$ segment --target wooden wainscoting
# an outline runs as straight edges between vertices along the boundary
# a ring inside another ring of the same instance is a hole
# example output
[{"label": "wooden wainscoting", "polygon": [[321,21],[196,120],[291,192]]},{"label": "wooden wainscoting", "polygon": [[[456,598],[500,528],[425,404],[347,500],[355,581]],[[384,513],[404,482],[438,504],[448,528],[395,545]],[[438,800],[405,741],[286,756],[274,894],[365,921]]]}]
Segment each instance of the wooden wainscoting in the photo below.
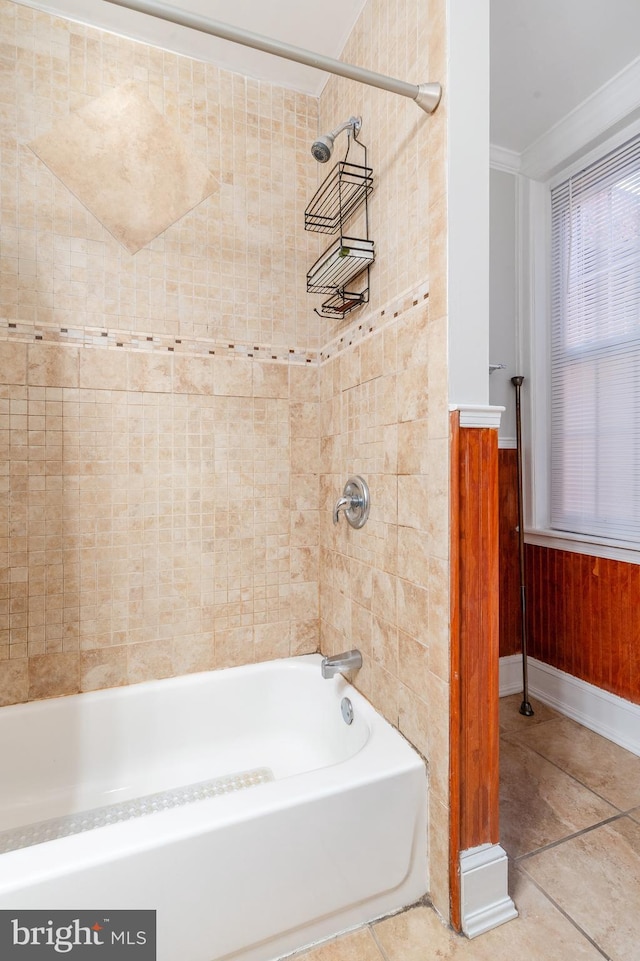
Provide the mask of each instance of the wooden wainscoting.
[{"label": "wooden wainscoting", "polygon": [[499,537],[499,590],[500,594],[499,607],[499,652],[501,657],[515,654],[521,652],[522,638],[520,600],[520,581],[518,527],[517,484],[517,451],[513,449],[499,449],[498,454]]},{"label": "wooden wainscoting", "polygon": [[528,654],[558,669],[634,703],[640,704],[640,565],[527,544],[525,555],[528,639]]},{"label": "wooden wainscoting", "polygon": [[[640,618],[637,613],[640,594],[640,565],[529,544],[525,549],[528,654],[558,669],[636,704],[640,704]],[[500,552],[499,565],[500,657],[521,651],[520,579],[518,559],[517,520],[517,451],[504,449],[498,452],[499,474]]]}]

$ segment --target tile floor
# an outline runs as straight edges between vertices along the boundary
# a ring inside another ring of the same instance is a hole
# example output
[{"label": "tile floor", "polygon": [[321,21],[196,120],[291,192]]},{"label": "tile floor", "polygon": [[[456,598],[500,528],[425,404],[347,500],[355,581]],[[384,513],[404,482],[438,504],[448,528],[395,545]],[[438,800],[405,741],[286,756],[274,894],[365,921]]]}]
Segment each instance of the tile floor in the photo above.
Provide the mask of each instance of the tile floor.
[{"label": "tile floor", "polygon": [[356,930],[299,955],[296,961],[428,961],[445,958],[454,961],[589,961],[640,961],[640,758],[532,700],[535,716],[527,719],[519,714],[520,694],[501,699],[501,840],[510,858],[510,890],[519,910],[519,918],[471,941],[451,933],[431,908],[420,906]]}]

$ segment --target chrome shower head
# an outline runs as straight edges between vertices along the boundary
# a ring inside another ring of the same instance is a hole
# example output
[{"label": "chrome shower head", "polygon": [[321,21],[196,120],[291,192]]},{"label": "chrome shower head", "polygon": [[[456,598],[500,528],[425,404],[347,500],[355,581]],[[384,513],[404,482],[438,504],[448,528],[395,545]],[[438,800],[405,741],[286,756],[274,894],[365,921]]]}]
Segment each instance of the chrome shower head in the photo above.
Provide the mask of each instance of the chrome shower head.
[{"label": "chrome shower head", "polygon": [[314,159],[320,163],[326,163],[331,157],[336,136],[344,130],[351,129],[356,136],[359,131],[362,123],[361,118],[352,116],[349,120],[339,125],[335,130],[328,134],[318,137],[313,143],[311,147],[311,152]]},{"label": "chrome shower head", "polygon": [[319,137],[311,146],[311,153],[315,160],[320,163],[326,163],[330,158],[333,150],[334,142],[334,137],[330,134]]}]

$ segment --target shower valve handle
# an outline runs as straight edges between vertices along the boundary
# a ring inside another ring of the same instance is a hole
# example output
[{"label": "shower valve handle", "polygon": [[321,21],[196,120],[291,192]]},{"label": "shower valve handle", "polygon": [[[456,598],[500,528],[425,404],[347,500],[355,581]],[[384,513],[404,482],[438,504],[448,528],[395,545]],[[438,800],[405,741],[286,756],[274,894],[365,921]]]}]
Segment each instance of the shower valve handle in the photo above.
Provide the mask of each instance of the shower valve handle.
[{"label": "shower valve handle", "polygon": [[349,524],[357,529],[363,526],[368,519],[370,507],[370,497],[368,485],[362,477],[355,476],[350,478],[345,486],[342,497],[336,502],[333,512],[333,523],[338,524],[340,511],[342,510]]}]

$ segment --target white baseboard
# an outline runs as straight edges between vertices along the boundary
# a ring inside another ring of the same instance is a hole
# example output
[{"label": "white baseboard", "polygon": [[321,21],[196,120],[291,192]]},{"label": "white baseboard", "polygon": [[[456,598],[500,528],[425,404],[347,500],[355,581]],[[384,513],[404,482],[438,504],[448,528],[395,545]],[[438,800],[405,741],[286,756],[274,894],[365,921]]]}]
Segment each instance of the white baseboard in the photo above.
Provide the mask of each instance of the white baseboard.
[{"label": "white baseboard", "polygon": [[[635,754],[640,756],[640,706],[628,701],[572,676],[533,658],[528,657],[528,680],[529,694],[556,710]],[[522,691],[522,658],[520,654],[500,658],[500,697]]]},{"label": "white baseboard", "polygon": [[462,930],[467,937],[473,938],[517,917],[518,912],[508,893],[508,863],[506,853],[499,844],[485,844],[481,846],[460,852]]},{"label": "white baseboard", "polygon": [[[499,696],[504,697],[522,691],[523,687],[522,672],[522,657],[520,653],[499,658]],[[533,661],[530,657],[529,664]]]}]

